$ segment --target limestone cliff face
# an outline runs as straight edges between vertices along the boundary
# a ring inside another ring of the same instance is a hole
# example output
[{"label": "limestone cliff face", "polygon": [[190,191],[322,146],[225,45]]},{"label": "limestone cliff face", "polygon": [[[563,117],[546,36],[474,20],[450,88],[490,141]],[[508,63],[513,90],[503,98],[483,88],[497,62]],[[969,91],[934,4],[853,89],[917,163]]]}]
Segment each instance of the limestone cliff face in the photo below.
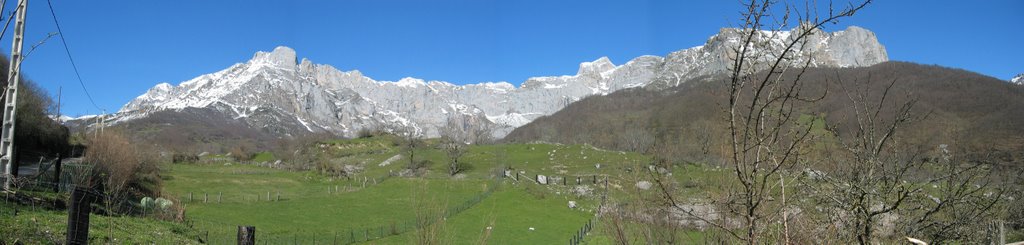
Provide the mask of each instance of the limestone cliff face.
[{"label": "limestone cliff face", "polygon": [[[163,82],[127,104],[108,120],[114,124],[139,119],[160,111],[182,111],[186,108],[206,108],[221,112],[252,127],[284,136],[302,132],[328,132],[349,136],[366,127],[413,127],[428,136],[437,136],[437,130],[451,114],[472,118],[474,122],[492,124],[498,137],[541,116],[549,115],[586,96],[601,95],[631,87],[665,88],[699,76],[721,74],[727,70],[729,60],[744,31],[726,28],[710,38],[704,45],[670,53],[666,57],[642,56],[617,66],[605,56],[591,62],[582,62],[576,75],[529,78],[518,87],[506,82],[490,82],[460,86],[441,81],[426,81],[414,78],[405,78],[398,81],[377,81],[356,70],[342,71],[329,65],[316,64],[306,59],[299,60],[294,49],[279,46],[270,52],[257,52],[248,62],[236,64],[222,71],[200,76],[175,86]],[[845,30],[829,33],[816,30],[792,55],[795,62],[810,59],[813,66],[843,67],[868,66],[889,60],[886,52],[872,32],[858,27],[850,27]],[[782,50],[794,31],[767,32],[757,31],[757,45],[751,51],[773,55]]]}]

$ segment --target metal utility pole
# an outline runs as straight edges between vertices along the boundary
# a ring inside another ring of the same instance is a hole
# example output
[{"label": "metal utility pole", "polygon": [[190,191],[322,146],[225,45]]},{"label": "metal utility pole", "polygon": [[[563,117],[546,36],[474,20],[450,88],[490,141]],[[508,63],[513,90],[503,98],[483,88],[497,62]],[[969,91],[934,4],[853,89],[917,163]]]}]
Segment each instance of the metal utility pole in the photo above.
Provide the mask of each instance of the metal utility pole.
[{"label": "metal utility pole", "polygon": [[105,121],[106,113],[105,109],[101,111],[103,112],[102,113],[100,117],[100,134],[105,133],[106,119]]},{"label": "metal utility pole", "polygon": [[27,4],[27,0],[19,0],[16,10],[17,14],[15,25],[9,70],[8,85],[5,91],[5,99],[4,112],[2,126],[2,133],[0,141],[0,151],[3,155],[0,158],[0,163],[4,168],[4,175],[5,179],[4,186],[4,190],[10,190],[14,176],[12,174],[16,164],[13,160],[14,153],[13,149],[18,88],[20,80],[20,76],[21,62],[23,58],[22,54]]},{"label": "metal utility pole", "polygon": [[59,125],[63,125],[63,123],[61,117],[61,104],[62,90],[62,86],[59,86],[58,91],[56,111],[56,121]]}]

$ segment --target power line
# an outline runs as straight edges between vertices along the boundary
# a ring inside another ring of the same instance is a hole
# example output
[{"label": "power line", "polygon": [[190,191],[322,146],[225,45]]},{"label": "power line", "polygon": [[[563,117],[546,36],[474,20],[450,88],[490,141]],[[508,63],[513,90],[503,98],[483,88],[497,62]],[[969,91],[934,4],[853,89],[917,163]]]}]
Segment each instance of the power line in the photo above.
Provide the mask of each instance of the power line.
[{"label": "power line", "polygon": [[96,104],[91,95],[86,87],[77,67],[73,59],[62,31],[60,27],[59,22],[56,16],[52,6],[51,0],[47,0],[47,1],[51,15],[55,23],[57,30],[62,42],[69,60],[73,68],[79,82],[82,88],[90,102],[95,108],[102,111],[102,109]]},{"label": "power line", "polygon": [[[4,35],[5,35],[6,31],[7,30],[9,25],[17,12],[17,8],[16,10],[11,12],[11,13],[7,19],[2,31],[0,31],[0,40],[2,40]],[[5,4],[6,1],[0,1],[0,4]],[[3,9],[1,8],[0,8],[1,11]]]}]

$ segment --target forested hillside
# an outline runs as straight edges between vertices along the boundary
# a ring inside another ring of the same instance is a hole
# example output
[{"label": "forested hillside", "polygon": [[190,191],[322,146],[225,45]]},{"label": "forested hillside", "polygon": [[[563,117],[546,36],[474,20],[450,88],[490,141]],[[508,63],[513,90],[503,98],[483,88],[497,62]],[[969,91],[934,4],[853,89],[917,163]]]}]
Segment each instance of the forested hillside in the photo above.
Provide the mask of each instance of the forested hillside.
[{"label": "forested hillside", "polygon": [[[1017,152],[1024,147],[1024,87],[972,72],[963,70],[901,62],[886,62],[874,66],[859,68],[811,68],[803,76],[805,88],[800,93],[813,97],[824,96],[821,100],[807,103],[799,108],[805,116],[802,120],[819,122],[823,119],[831,125],[853,121],[855,117],[850,97],[867,88],[871,96],[880,97],[891,83],[888,100],[882,101],[889,109],[881,113],[892,113],[892,108],[910,99],[918,100],[912,109],[917,118],[900,136],[905,143],[918,143],[923,147],[935,147],[941,144],[952,145],[1007,161],[1019,161],[1022,157]],[[663,91],[640,89],[625,90],[604,96],[593,96],[574,103],[558,113],[537,120],[513,131],[504,141],[513,142],[544,141],[566,143],[589,143],[597,146],[622,150],[651,151],[665,159],[714,163],[726,138],[725,111],[723,104],[727,102],[728,94],[724,78],[701,77]],[[825,135],[824,130],[818,130],[819,136]]]}]

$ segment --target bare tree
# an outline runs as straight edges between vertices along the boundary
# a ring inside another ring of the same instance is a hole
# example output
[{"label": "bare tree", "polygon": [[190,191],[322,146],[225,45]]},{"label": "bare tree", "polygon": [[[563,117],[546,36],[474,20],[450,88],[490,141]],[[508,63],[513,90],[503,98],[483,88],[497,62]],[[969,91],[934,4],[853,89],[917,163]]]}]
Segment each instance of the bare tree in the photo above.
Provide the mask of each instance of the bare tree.
[{"label": "bare tree", "polygon": [[464,168],[459,162],[460,158],[465,154],[469,146],[467,141],[470,139],[470,132],[462,122],[463,121],[452,118],[449,118],[447,124],[439,130],[441,134],[441,148],[446,154],[449,160],[448,167],[448,173],[453,176],[461,172]]},{"label": "bare tree", "polygon": [[425,168],[427,167],[425,161],[417,161],[416,156],[416,150],[420,148],[424,143],[422,139],[422,134],[419,129],[411,126],[405,127],[394,127],[388,130],[390,132],[395,136],[394,144],[400,147],[401,151],[408,157],[408,163],[407,168],[417,174]]},{"label": "bare tree", "polygon": [[825,127],[840,149],[826,151],[829,174],[814,177],[814,183],[803,184],[825,209],[826,224],[843,224],[837,228],[839,239],[855,240],[862,244],[876,243],[881,234],[891,234],[900,229],[905,234],[937,243],[964,238],[981,233],[970,229],[986,217],[993,215],[993,208],[1002,194],[1002,189],[991,185],[986,163],[979,161],[971,162],[953,155],[946,143],[941,145],[933,152],[938,157],[926,157],[928,149],[922,146],[913,147],[900,141],[900,132],[926,117],[928,113],[914,113],[914,107],[918,100],[910,92],[903,96],[891,96],[898,81],[894,79],[876,89],[870,73],[865,80],[858,79],[848,85],[837,73],[838,83],[852,107],[853,120],[848,123],[832,123]]},{"label": "bare tree", "polygon": [[470,117],[456,116],[450,116],[444,126],[438,129],[441,136],[441,148],[446,154],[449,160],[448,168],[449,174],[453,176],[465,170],[466,166],[459,162],[461,157],[467,152],[470,144],[478,144],[484,142],[489,142],[491,138],[491,129],[483,122],[473,122]]},{"label": "bare tree", "polygon": [[695,141],[698,145],[699,150],[703,160],[707,161],[710,153],[711,153],[713,130],[713,128],[708,121],[701,121],[690,127],[692,128],[693,141]]},{"label": "bare tree", "polygon": [[623,144],[624,149],[629,151],[641,153],[647,153],[651,150],[655,143],[655,136],[650,132],[644,129],[638,128],[632,128],[627,130],[622,134],[622,138],[620,140],[621,144]]},{"label": "bare tree", "polygon": [[[778,2],[770,0],[752,0],[745,3],[739,28],[740,38],[728,53],[730,61],[727,84],[729,96],[725,109],[727,113],[728,135],[727,161],[736,177],[737,185],[721,203],[727,213],[738,217],[741,221],[740,230],[695,214],[692,209],[678,208],[683,212],[702,219],[733,237],[749,244],[767,243],[764,238],[769,224],[782,223],[782,243],[790,243],[787,221],[782,214],[787,207],[783,194],[781,202],[770,202],[780,190],[784,190],[785,179],[781,173],[799,162],[802,155],[801,150],[810,134],[811,126],[798,123],[799,113],[796,109],[800,103],[810,103],[822,99],[824,95],[810,96],[804,91],[801,77],[812,62],[812,58],[802,55],[809,41],[808,37],[819,32],[821,27],[853,15],[872,1],[868,0],[836,9],[830,3],[824,16],[819,16],[818,6],[808,2],[802,10],[786,4],[779,6]],[[659,182],[660,188],[674,207],[681,207],[664,183]],[[785,38],[781,37],[794,15],[800,25]],[[782,49],[774,49],[772,40],[783,40]]]},{"label": "bare tree", "polygon": [[[840,80],[839,84],[852,104],[855,116],[855,121],[851,135],[843,134],[844,128],[837,124],[828,125],[827,130],[841,146],[841,150],[837,151],[828,150],[826,155],[829,163],[834,163],[828,174],[823,176],[816,174],[812,178],[820,180],[825,184],[809,183],[802,185],[813,190],[812,194],[824,196],[824,200],[819,201],[839,210],[829,213],[830,219],[845,223],[843,228],[852,232],[839,232],[851,235],[844,238],[840,233],[840,239],[855,239],[861,244],[872,243],[880,218],[890,216],[916,192],[921,189],[906,182],[912,170],[921,167],[916,160],[920,155],[921,151],[908,151],[895,145],[896,133],[916,118],[910,113],[916,99],[906,100],[893,110],[883,114],[886,108],[885,103],[896,80],[892,80],[878,98],[874,98],[867,85],[860,90],[852,91]],[[888,118],[882,118],[887,114],[893,115]]]},{"label": "bare tree", "polygon": [[[1007,191],[1007,183],[999,181],[997,177],[1017,178],[1016,173],[1007,173],[1003,176],[993,172],[991,165],[984,160],[967,158],[962,150],[958,153],[948,150],[946,145],[940,145],[937,160],[933,166],[937,171],[926,182],[934,187],[934,196],[930,196],[927,191],[915,193],[914,197],[901,212],[906,218],[899,225],[903,233],[926,239],[935,244],[960,242],[969,243],[984,240],[986,225],[997,216],[997,207],[1003,203],[1003,197]],[[991,156],[984,156],[983,159],[991,159]]]},{"label": "bare tree", "polygon": [[486,122],[479,122],[474,124],[471,130],[471,140],[470,142],[475,145],[490,144],[495,141],[494,136],[494,129],[493,124]]}]

